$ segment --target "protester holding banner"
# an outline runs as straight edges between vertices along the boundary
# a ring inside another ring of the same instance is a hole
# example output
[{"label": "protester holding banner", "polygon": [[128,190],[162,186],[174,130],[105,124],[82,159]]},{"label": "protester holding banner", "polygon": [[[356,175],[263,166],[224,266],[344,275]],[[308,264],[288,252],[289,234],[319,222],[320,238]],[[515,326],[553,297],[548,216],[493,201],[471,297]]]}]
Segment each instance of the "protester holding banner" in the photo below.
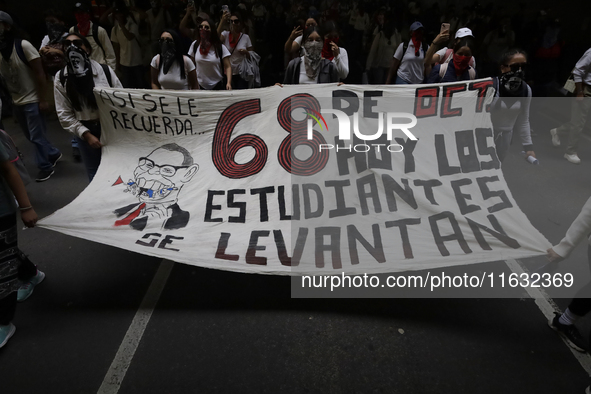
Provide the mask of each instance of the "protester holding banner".
[{"label": "protester holding banner", "polygon": [[434,66],[428,79],[427,78],[427,83],[434,83],[455,82],[459,81],[472,80],[476,79],[476,71],[469,65],[471,61],[473,52],[474,42],[472,38],[466,37],[458,42],[453,49],[453,61],[441,64],[438,64]]},{"label": "protester holding banner", "polygon": [[102,145],[100,142],[101,128],[97,103],[92,89],[96,87],[111,87],[124,88],[112,69],[108,66],[100,64],[89,57],[92,51],[89,41],[80,34],[72,33],[65,38],[67,66],[56,74],[54,89],[54,93],[58,118],[63,128],[73,134],[78,140],[81,155],[86,168],[90,182],[96,173],[100,162]]},{"label": "protester holding banner", "polygon": [[189,55],[194,60],[197,70],[197,74],[200,88],[208,90],[232,90],[232,70],[230,62],[230,53],[226,47],[221,43],[219,36],[216,31],[211,31],[216,27],[211,19],[204,19],[199,26],[199,37],[194,41],[189,49]]},{"label": "protester holding banner", "polygon": [[0,349],[4,346],[14,333],[16,329],[12,321],[15,314],[17,301],[24,301],[31,295],[35,286],[45,279],[45,274],[36,267],[18,248],[17,235],[17,218],[15,202],[16,198],[23,223],[28,227],[34,227],[38,219],[37,215],[30,202],[23,182],[14,166],[9,160],[9,156],[3,144],[0,144],[0,172],[2,179],[0,186],[0,253],[3,257],[0,261]]},{"label": "protester holding banner", "polygon": [[424,59],[429,47],[424,41],[424,26],[418,21],[412,24],[410,28],[411,38],[409,42],[400,44],[395,52],[392,64],[385,84],[391,84],[393,80],[395,84],[418,84],[422,83],[425,77],[425,70]]},{"label": "protester holding banner", "polygon": [[[563,336],[571,347],[582,352],[586,351],[586,347],[584,341],[574,323],[582,317],[591,311],[591,299],[584,297],[585,294],[588,294],[591,287],[591,282],[589,282],[579,291],[580,297],[575,297],[571,302],[563,314],[555,313],[555,317],[549,321],[549,326]],[[559,262],[567,258],[579,243],[586,239],[588,240],[588,257],[590,268],[591,266],[591,223],[591,198],[589,198],[583,207],[580,213],[568,229],[565,236],[559,244],[547,250],[547,257],[550,262]]]},{"label": "protester holding banner", "polygon": [[151,63],[151,83],[152,89],[191,90],[198,90],[199,88],[195,66],[189,57],[183,54],[182,44],[179,36],[174,30],[168,29],[161,33],[159,41],[160,53],[154,56]]},{"label": "protester holding banner", "polygon": [[495,144],[499,160],[503,162],[512,140],[513,132],[518,133],[521,140],[526,157],[535,156],[531,135],[529,116],[532,93],[531,89],[525,81],[525,69],[527,65],[527,55],[523,50],[513,49],[502,56],[500,67],[501,75],[493,80],[496,92],[496,97],[491,106],[491,120],[493,124]]},{"label": "protester holding banner", "polygon": [[331,61],[322,57],[323,40],[318,26],[311,26],[305,30],[302,41],[304,55],[291,60],[287,68],[285,75],[284,84],[305,84],[328,83],[338,82],[339,77],[336,65]]},{"label": "protester holding banner", "polygon": [[242,17],[240,13],[235,11],[231,13],[226,12],[222,18],[218,26],[218,33],[223,44],[230,53],[230,63],[232,70],[232,84],[234,89],[248,89],[248,81],[246,81],[240,76],[239,67],[245,57],[250,58],[251,53],[254,49],[249,35],[243,32]]}]

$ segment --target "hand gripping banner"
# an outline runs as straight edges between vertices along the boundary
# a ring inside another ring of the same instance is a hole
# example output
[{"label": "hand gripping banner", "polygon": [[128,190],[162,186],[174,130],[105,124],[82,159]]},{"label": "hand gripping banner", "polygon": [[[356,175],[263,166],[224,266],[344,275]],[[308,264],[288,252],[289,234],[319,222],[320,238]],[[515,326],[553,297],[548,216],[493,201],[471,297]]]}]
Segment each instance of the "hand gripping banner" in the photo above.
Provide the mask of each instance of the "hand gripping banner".
[{"label": "hand gripping banner", "polygon": [[262,89],[227,92],[95,89],[100,112],[103,148],[101,165],[93,181],[73,202],[41,221],[40,226],[81,238],[197,266],[242,272],[273,274],[322,274],[398,272],[542,255],[550,245],[517,206],[504,179],[496,153],[489,109],[494,93],[490,79],[463,83],[411,86],[377,86],[329,85],[270,87]]}]

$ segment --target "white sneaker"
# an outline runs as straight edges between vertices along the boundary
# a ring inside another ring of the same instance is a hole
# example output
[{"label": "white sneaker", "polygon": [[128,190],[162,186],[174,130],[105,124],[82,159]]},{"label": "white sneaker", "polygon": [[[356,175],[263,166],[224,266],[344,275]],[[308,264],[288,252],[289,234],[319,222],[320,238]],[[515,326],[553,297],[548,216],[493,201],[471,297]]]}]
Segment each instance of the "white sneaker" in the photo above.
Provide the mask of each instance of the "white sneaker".
[{"label": "white sneaker", "polygon": [[551,129],[550,132],[552,138],[552,142],[553,146],[558,147],[561,145],[559,136],[558,131],[555,127],[554,129]]},{"label": "white sneaker", "polygon": [[581,160],[576,153],[572,154],[569,154],[565,153],[564,157],[570,162],[574,164],[580,164],[581,162]]},{"label": "white sneaker", "polygon": [[591,394],[591,386],[588,386],[585,391],[585,394]]}]

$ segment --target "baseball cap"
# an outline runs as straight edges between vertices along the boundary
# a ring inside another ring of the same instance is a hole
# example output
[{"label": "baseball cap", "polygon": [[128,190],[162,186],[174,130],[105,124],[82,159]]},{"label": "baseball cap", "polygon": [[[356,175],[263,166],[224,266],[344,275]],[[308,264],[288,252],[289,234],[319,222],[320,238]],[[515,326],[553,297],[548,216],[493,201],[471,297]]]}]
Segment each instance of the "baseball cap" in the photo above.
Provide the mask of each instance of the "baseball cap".
[{"label": "baseball cap", "polygon": [[421,22],[416,21],[410,25],[410,31],[414,31],[424,27]]},{"label": "baseball cap", "polygon": [[471,29],[465,27],[463,28],[458,29],[455,35],[455,38],[462,38],[468,36],[472,36],[473,38],[473,34],[471,30]]},{"label": "baseball cap", "polygon": [[74,7],[75,11],[82,12],[90,13],[90,6],[85,2],[77,2]]},{"label": "baseball cap", "polygon": [[3,11],[0,11],[0,22],[2,22],[6,23],[10,25],[13,25],[13,21],[10,15],[7,13]]}]

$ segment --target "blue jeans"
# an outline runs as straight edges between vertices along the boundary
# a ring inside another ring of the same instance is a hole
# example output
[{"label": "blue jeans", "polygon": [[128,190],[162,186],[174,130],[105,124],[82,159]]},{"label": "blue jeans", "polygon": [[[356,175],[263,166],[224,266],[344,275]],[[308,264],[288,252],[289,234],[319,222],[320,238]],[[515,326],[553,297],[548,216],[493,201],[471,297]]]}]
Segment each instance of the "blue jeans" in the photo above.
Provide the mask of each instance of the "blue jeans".
[{"label": "blue jeans", "polygon": [[32,103],[23,105],[14,105],[14,113],[23,131],[26,138],[34,144],[36,149],[35,154],[35,159],[37,166],[40,170],[52,170],[52,160],[60,155],[60,151],[50,143],[46,136],[47,132],[45,121],[43,116],[40,112],[38,103]]},{"label": "blue jeans", "polygon": [[[82,160],[86,168],[87,174],[89,178],[89,181],[92,181],[97,171],[100,164],[101,156],[102,149],[93,148],[84,140],[76,137]],[[92,134],[100,140],[101,134],[101,130],[100,123],[96,122],[91,122],[83,121],[84,126],[88,128],[91,134]]]},{"label": "blue jeans", "polygon": [[411,83],[403,79],[397,75],[396,78],[395,84],[411,84]]}]

